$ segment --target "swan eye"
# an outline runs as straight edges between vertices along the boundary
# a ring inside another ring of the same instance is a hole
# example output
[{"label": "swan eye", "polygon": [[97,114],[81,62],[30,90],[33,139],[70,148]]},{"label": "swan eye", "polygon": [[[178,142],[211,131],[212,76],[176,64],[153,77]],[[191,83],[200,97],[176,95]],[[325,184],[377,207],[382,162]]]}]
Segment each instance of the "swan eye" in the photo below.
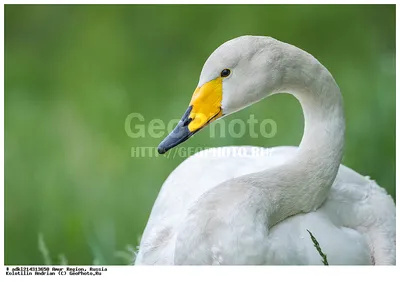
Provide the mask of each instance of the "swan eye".
[{"label": "swan eye", "polygon": [[228,77],[230,75],[231,71],[228,69],[223,69],[221,72],[221,77]]}]

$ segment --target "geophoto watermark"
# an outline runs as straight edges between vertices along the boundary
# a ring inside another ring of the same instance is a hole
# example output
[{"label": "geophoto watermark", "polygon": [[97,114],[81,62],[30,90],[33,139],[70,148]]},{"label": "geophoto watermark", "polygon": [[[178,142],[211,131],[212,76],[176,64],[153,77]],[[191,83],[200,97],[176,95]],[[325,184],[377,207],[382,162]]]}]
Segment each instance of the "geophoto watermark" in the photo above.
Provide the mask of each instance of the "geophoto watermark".
[{"label": "geophoto watermark", "polygon": [[[223,138],[227,137],[234,138],[243,138],[245,135],[251,138],[273,138],[277,133],[277,123],[271,119],[266,119],[258,120],[253,113],[245,120],[237,118],[232,120],[220,119],[208,125],[209,129],[210,138]],[[145,138],[150,137],[159,139],[166,136],[171,133],[180,120],[178,119],[173,119],[166,122],[160,119],[154,119],[146,120],[142,114],[138,113],[131,113],[126,117],[124,126],[127,136],[131,138]],[[131,157],[158,157],[159,155],[156,148],[152,147],[131,147]],[[174,158],[179,157],[183,158],[200,152],[205,149],[204,147],[200,148],[189,147],[189,148],[180,147],[172,153]],[[229,152],[220,152],[218,153],[223,155]],[[238,152],[237,151],[237,156],[245,155]],[[253,152],[253,154],[260,154],[260,152]],[[171,154],[170,152],[167,156],[168,158]]]},{"label": "geophoto watermark", "polygon": [[[247,132],[249,137],[253,138],[257,138],[261,137],[266,138],[273,138],[277,133],[277,125],[275,121],[271,119],[264,119],[259,121],[252,113],[246,121],[239,119],[234,119],[227,122],[225,119],[221,119],[212,123],[208,126],[210,129],[210,138],[216,138],[214,137],[222,138],[229,136],[233,138],[242,138]],[[160,119],[152,119],[147,121],[141,113],[130,113],[125,120],[125,130],[127,135],[132,138],[142,138],[146,137],[161,138],[171,132],[178,123],[180,119],[173,119],[166,123]],[[219,128],[219,135],[216,137],[216,129]]]},{"label": "geophoto watermark", "polygon": [[200,157],[216,157],[220,158],[225,157],[265,157],[270,155],[270,149],[261,147],[246,147],[242,146],[234,147],[192,147],[178,147],[174,150],[170,150],[161,156],[158,152],[156,147],[136,146],[138,147],[131,147],[131,157],[137,158],[152,157],[162,157],[175,159],[176,158],[186,158],[191,156],[195,154]]}]

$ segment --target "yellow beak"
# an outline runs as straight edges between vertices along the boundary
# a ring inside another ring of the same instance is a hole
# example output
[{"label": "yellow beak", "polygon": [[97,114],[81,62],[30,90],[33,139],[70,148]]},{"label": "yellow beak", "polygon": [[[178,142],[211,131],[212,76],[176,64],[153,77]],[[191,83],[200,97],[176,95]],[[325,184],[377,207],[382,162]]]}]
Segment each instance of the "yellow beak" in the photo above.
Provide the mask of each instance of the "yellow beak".
[{"label": "yellow beak", "polygon": [[215,79],[206,83],[202,86],[196,89],[193,95],[189,106],[193,107],[192,108],[189,117],[191,120],[188,127],[191,132],[195,132],[202,128],[207,124],[212,121],[222,116],[221,101],[222,103],[222,78],[219,77]]},{"label": "yellow beak", "polygon": [[222,100],[222,77],[215,78],[217,79],[212,80],[197,88],[194,93],[190,102],[189,107],[186,111],[181,120],[175,128],[160,144],[157,151],[162,154],[183,142],[189,138],[195,133],[211,122],[217,119],[223,115],[221,106]]}]

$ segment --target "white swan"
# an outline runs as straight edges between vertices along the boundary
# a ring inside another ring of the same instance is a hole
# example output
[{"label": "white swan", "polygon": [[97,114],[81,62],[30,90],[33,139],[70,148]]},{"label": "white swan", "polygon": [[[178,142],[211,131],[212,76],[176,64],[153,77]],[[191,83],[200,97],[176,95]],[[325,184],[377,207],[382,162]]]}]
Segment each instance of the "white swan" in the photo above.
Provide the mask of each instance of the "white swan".
[{"label": "white swan", "polygon": [[[239,110],[272,94],[284,92],[293,94],[299,101],[304,111],[305,123],[304,135],[299,147],[280,147],[267,149],[265,156],[258,157],[251,153],[254,147],[245,147],[249,155],[240,157],[219,156],[215,149],[206,150],[187,159],[173,171],[163,185],[152,211],[141,240],[135,264],[322,264],[320,255],[314,247],[307,230],[311,231],[318,241],[330,264],[395,264],[395,205],[393,199],[373,181],[340,164],[343,150],[345,123],[340,90],[328,70],[312,56],[299,48],[268,37],[254,36],[242,36],[225,43],[213,52],[203,67],[198,85],[188,109],[175,129],[159,146],[160,154],[184,141],[211,121]],[[226,147],[231,153],[240,147]]]}]

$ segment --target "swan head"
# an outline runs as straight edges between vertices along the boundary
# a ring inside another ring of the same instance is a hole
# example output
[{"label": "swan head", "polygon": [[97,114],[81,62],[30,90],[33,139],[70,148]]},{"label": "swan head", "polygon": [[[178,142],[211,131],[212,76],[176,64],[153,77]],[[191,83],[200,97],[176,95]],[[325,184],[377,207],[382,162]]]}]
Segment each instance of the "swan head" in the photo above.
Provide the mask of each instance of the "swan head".
[{"label": "swan head", "polygon": [[193,94],[188,108],[180,121],[173,131],[161,142],[157,151],[162,154],[186,140],[211,122],[244,108],[275,92],[279,88],[283,73],[279,71],[282,55],[281,48],[277,48],[280,42],[270,37],[256,36],[242,36],[226,42],[217,48],[206,61],[201,72],[198,84]]}]

